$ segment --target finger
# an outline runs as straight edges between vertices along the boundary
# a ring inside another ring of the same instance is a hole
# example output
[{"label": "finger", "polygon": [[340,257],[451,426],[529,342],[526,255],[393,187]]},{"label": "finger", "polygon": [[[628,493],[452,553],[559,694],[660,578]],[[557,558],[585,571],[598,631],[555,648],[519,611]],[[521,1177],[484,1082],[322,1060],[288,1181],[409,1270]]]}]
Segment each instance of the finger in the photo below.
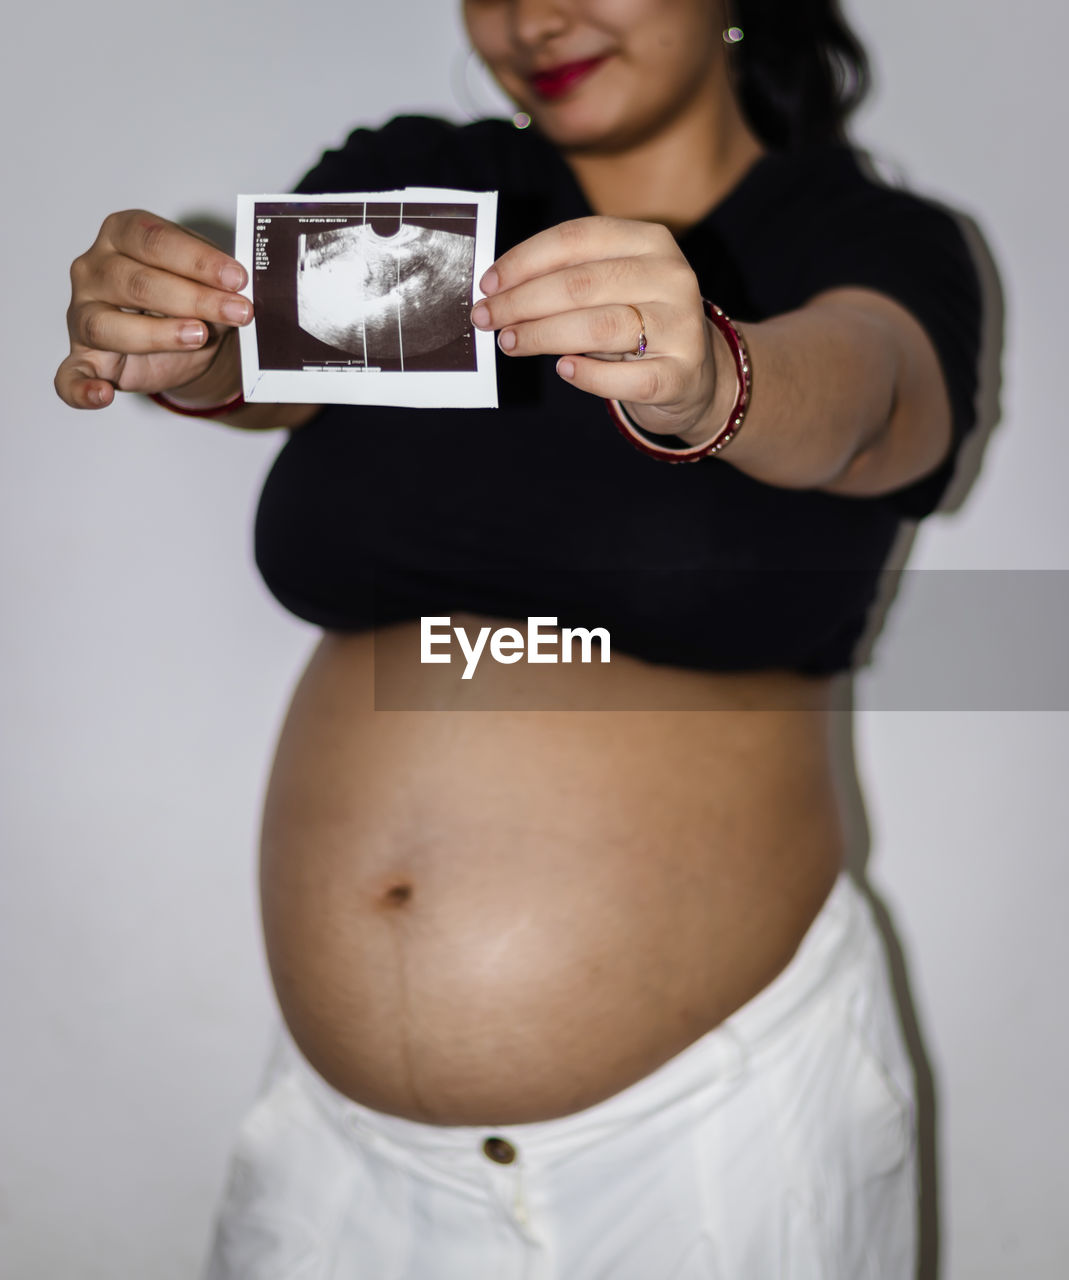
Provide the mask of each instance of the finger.
[{"label": "finger", "polygon": [[668,301],[680,288],[673,271],[663,269],[664,264],[659,262],[655,269],[643,258],[624,257],[567,267],[535,278],[499,294],[480,300],[471,311],[472,323],[479,329],[501,329],[510,325],[557,316],[566,312],[615,304],[634,303],[643,309],[649,302]]},{"label": "finger", "polygon": [[54,381],[54,387],[60,398],[69,406],[80,409],[97,409],[111,404],[115,395],[115,386],[109,381],[101,377],[93,365],[80,355],[72,354],[59,365]]},{"label": "finger", "polygon": [[[644,303],[640,313],[630,305],[618,304],[583,309],[503,328],[498,337],[499,346],[510,356],[582,352],[586,354],[611,355],[621,358],[628,354],[638,355],[639,343],[643,333],[653,354],[667,354],[668,338],[675,339],[673,354],[689,354],[694,346],[693,335],[679,327],[677,310],[663,305]],[[658,338],[658,351],[653,351],[654,337]]]},{"label": "finger", "polygon": [[252,303],[240,295],[206,287],[172,273],[145,265],[125,256],[111,258],[109,269],[94,283],[93,296],[96,300],[139,311],[152,311],[160,315],[240,327],[252,318]]},{"label": "finger", "polygon": [[247,285],[247,272],[233,258],[201,238],[169,221],[143,210],[128,210],[110,215],[102,225],[102,234],[116,251],[136,261],[229,292],[236,292]]},{"label": "finger", "polygon": [[679,251],[668,229],[658,224],[601,216],[590,216],[562,223],[538,233],[509,250],[498,259],[480,281],[480,289],[489,296],[533,278],[567,266],[610,258],[630,257],[653,252],[663,253],[670,247],[677,255]]},{"label": "finger", "polygon": [[140,354],[194,350],[205,345],[211,333],[207,324],[199,320],[151,317],[137,312],[125,312],[104,303],[92,302],[72,308],[67,320],[72,341],[97,350],[126,354]]},{"label": "finger", "polygon": [[684,363],[672,357],[645,358],[640,361],[604,362],[587,356],[564,356],[557,362],[557,371],[562,378],[582,390],[605,399],[615,399],[633,404],[669,405],[680,400],[685,388]]}]

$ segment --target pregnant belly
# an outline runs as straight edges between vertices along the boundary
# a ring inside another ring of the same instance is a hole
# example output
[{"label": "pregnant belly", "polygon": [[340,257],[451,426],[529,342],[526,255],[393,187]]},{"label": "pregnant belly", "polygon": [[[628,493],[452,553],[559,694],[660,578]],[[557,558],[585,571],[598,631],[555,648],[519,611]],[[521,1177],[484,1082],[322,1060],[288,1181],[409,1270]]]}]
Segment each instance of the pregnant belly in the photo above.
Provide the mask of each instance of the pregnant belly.
[{"label": "pregnant belly", "polygon": [[[371,693],[371,638],[326,636],[300,683],[280,743],[266,804],[261,861],[261,888],[267,956],[283,1015],[308,1061],[337,1089],[378,1110],[441,1124],[518,1123],[563,1115],[593,1104],[648,1074],[760,990],[787,962],[834,880],[842,854],[821,711],[814,709],[698,712],[374,711]],[[660,670],[657,679],[696,678]]]}]

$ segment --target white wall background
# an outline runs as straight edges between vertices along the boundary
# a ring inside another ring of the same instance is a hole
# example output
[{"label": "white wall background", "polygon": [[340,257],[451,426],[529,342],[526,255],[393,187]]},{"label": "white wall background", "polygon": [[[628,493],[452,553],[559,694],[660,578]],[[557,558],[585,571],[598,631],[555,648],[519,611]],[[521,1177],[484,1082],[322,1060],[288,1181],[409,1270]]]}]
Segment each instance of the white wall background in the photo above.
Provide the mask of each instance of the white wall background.
[{"label": "white wall background", "polygon": [[[66,270],[108,211],[137,204],[177,218],[198,211],[229,217],[234,192],[283,189],[350,126],[409,109],[459,113],[449,82],[461,36],[452,6],[424,0],[392,6],[190,1],[180,7],[102,0],[92,6],[23,6],[1,54],[4,136],[2,485],[0,1002],[4,1084],[0,1105],[0,1272],[26,1280],[187,1280],[201,1260],[232,1134],[261,1072],[273,1010],[256,918],[255,845],[266,770],[289,690],[316,635],[274,606],[251,565],[251,520],[260,482],[281,440],[166,416],[130,397],[103,414],[74,414],[54,397],[50,379],[65,349]],[[1069,1273],[1069,1125],[1061,1088],[1069,1047],[1061,985],[1069,960],[1066,936],[1069,714],[862,711],[855,732],[872,845],[869,872],[896,917],[937,1086],[944,1280],[1053,1279]],[[902,166],[916,185],[979,218],[1002,270],[1008,314],[1002,424],[967,507],[922,528],[911,563],[932,568],[1069,568],[1069,530],[1063,498],[1069,451],[1063,406],[1065,312],[1063,83],[1069,11],[1033,0],[1006,9],[969,0],[850,0],[848,7],[875,54],[878,87],[856,134]],[[891,627],[908,624],[906,600]]]}]

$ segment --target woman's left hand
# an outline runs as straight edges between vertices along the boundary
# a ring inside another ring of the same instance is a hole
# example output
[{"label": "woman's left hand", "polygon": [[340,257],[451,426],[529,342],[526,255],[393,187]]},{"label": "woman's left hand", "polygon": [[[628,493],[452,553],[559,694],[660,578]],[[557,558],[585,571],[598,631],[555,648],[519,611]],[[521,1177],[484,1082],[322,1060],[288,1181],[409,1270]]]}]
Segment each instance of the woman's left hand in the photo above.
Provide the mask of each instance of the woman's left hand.
[{"label": "woman's left hand", "polygon": [[[670,232],[660,224],[593,215],[557,225],[531,237],[502,255],[479,282],[485,296],[471,311],[476,328],[499,330],[498,345],[510,356],[558,354],[557,373],[577,387],[601,398],[621,400],[638,426],[653,433],[685,435],[709,415],[717,385],[712,330],[704,314],[698,281]],[[641,327],[635,308],[641,313],[647,342],[645,355],[636,355]]]}]

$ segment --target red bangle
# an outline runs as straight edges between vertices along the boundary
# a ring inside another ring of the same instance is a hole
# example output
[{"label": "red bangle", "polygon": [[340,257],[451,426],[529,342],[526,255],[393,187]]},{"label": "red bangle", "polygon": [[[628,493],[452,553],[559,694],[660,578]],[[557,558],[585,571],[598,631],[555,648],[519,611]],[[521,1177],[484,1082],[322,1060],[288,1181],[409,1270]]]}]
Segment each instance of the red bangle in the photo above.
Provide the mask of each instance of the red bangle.
[{"label": "red bangle", "polygon": [[618,400],[605,400],[609,415],[621,433],[639,450],[659,460],[675,463],[697,461],[721,450],[739,431],[746,416],[752,393],[752,373],[748,349],[741,333],[721,309],[706,299],[701,299],[705,313],[727,341],[734,359],[738,388],[734,405],[723,427],[709,440],[699,445],[677,448],[655,443],[632,421]]},{"label": "red bangle", "polygon": [[213,418],[226,416],[240,408],[246,403],[242,392],[239,391],[236,395],[218,405],[202,407],[192,407],[184,406],[172,400],[164,393],[150,393],[149,398],[166,409],[179,415],[206,418]]}]

